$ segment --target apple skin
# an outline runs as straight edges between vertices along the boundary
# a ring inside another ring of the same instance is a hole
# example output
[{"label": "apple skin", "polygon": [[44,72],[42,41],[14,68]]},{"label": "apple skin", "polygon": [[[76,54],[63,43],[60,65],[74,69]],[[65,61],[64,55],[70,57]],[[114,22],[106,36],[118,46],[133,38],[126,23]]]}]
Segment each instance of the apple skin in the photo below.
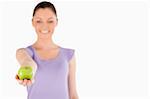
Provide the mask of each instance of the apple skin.
[{"label": "apple skin", "polygon": [[33,71],[31,66],[21,66],[19,70],[18,71],[18,75],[20,80],[22,80],[26,79],[31,80],[33,76]]}]

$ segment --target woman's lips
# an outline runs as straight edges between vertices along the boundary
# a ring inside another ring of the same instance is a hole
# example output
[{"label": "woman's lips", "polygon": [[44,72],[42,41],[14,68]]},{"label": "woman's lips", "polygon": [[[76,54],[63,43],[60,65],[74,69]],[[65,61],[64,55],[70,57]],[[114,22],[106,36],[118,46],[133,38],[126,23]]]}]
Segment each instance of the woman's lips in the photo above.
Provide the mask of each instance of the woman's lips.
[{"label": "woman's lips", "polygon": [[40,32],[43,34],[48,34],[50,32],[48,30],[44,30]]}]

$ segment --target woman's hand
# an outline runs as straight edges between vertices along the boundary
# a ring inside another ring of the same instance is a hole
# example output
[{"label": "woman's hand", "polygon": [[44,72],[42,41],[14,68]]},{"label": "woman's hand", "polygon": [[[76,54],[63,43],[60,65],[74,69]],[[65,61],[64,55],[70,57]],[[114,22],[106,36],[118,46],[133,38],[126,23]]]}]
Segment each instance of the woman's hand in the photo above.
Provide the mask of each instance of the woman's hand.
[{"label": "woman's hand", "polygon": [[34,79],[28,80],[29,79],[20,80],[18,75],[16,75],[15,79],[17,80],[19,84],[25,86],[29,86],[33,84],[34,83]]}]

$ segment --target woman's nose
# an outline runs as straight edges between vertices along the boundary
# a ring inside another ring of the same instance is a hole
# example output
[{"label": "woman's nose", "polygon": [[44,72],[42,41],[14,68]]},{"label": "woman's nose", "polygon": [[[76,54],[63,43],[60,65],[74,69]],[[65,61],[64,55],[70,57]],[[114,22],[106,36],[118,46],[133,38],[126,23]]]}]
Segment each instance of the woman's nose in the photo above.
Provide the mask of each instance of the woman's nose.
[{"label": "woman's nose", "polygon": [[47,23],[43,23],[42,28],[42,29],[47,30],[49,27]]}]

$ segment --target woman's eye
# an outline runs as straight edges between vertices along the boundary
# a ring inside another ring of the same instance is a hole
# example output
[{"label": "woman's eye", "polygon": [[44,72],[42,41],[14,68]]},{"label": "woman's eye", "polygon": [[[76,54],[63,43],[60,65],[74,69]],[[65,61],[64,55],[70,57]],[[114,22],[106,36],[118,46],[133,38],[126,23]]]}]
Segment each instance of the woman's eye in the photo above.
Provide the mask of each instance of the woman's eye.
[{"label": "woman's eye", "polygon": [[40,21],[35,21],[38,23],[43,23]]},{"label": "woman's eye", "polygon": [[48,23],[53,23],[53,21],[48,21]]}]

